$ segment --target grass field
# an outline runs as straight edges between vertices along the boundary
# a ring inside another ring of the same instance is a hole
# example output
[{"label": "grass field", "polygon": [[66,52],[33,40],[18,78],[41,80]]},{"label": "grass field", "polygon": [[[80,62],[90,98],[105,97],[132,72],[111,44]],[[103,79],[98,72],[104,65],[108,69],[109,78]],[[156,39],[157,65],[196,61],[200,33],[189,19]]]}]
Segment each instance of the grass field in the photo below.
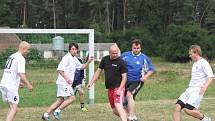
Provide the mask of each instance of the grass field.
[{"label": "grass field", "polygon": [[[172,110],[175,101],[178,97],[185,89],[188,85],[190,77],[190,73],[192,65],[192,63],[172,63],[166,62],[158,58],[153,58],[152,60],[155,67],[156,71],[153,75],[145,84],[144,88],[140,92],[137,97],[137,108],[138,116],[141,120],[146,121],[171,121]],[[27,75],[33,84],[34,88],[33,92],[29,93],[26,88],[20,90],[20,110],[15,121],[36,121],[40,120],[41,115],[56,99],[56,85],[55,83],[57,76],[56,68],[35,68],[27,67]],[[95,86],[95,105],[88,105],[90,111],[86,113],[82,113],[79,109],[79,105],[77,101],[64,111],[62,115],[63,121],[98,121],[119,120],[112,115],[109,105],[107,103],[107,93],[104,86],[104,75],[98,81]],[[214,114],[215,104],[215,83],[211,84],[205,96],[206,99],[203,101],[201,110],[205,111],[215,119],[215,112]],[[0,121],[4,120],[7,110],[7,105],[0,100]],[[195,121],[191,118],[189,118],[183,114],[184,118],[184,121]],[[213,61],[211,64],[213,68],[215,68],[215,64]],[[0,70],[0,77],[2,74],[2,70]],[[86,98],[87,96],[87,89],[86,91]]]},{"label": "grass field", "polygon": [[[77,104],[71,105],[61,113],[61,115],[62,121],[120,121],[117,117],[112,114],[109,104],[105,103],[98,103],[96,104],[87,106],[89,110],[88,112],[82,112]],[[139,117],[140,121],[172,121],[172,108],[173,110],[175,100],[152,100],[150,101],[140,101],[136,103],[137,111],[137,116]],[[24,108],[20,108],[15,121],[40,121],[41,119],[42,112],[43,112],[49,107],[28,107]],[[215,114],[214,110],[215,106],[215,99],[204,99],[202,103],[202,108],[200,109],[204,112],[208,112],[206,114],[211,116],[211,117],[215,118]],[[193,118],[188,116],[183,112],[182,113],[182,117],[183,121],[197,121],[197,120]],[[5,108],[4,109],[0,109],[0,121],[4,121],[6,113],[7,112]],[[52,117],[53,121],[55,121],[56,120]]]}]

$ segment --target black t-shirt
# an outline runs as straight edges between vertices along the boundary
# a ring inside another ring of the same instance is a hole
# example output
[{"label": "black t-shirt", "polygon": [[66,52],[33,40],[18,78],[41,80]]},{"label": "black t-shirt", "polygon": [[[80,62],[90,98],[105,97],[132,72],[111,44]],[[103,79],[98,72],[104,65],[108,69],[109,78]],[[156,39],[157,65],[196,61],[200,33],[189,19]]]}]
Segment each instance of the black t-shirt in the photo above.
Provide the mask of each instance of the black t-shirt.
[{"label": "black t-shirt", "polygon": [[105,85],[107,89],[112,89],[120,86],[122,78],[122,74],[127,72],[127,70],[125,62],[119,57],[117,59],[111,60],[109,55],[104,57],[103,57],[100,63],[99,67],[100,69],[104,69],[105,73]]}]

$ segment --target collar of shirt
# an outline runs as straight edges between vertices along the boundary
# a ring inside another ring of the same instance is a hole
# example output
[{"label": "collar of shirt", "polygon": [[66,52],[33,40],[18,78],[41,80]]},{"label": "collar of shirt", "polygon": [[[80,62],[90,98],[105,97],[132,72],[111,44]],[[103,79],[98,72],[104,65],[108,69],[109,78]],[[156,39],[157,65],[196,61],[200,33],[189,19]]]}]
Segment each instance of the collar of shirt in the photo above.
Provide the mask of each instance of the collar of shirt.
[{"label": "collar of shirt", "polygon": [[140,56],[141,55],[141,51],[140,53],[136,55],[131,51],[133,57],[134,56]]}]

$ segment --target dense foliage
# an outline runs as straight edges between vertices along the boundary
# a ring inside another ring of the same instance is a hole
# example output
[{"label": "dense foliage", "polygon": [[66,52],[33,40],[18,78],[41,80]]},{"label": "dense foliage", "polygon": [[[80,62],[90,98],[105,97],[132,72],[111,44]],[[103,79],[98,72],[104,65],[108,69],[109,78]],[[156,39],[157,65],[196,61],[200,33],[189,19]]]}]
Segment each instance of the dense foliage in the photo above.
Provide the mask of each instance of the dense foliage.
[{"label": "dense foliage", "polygon": [[162,43],[160,46],[160,53],[166,60],[176,62],[186,62],[189,60],[188,51],[190,45],[196,44],[201,46],[203,52],[203,56],[207,56],[208,59],[214,58],[214,54],[215,50],[213,46],[214,44],[215,46],[215,40],[211,38],[213,36],[210,36],[206,30],[202,29],[198,26],[194,24],[194,25],[191,23],[187,24],[182,26],[172,25],[169,26],[164,38],[163,37]]},{"label": "dense foliage", "polygon": [[[187,56],[185,51],[191,44],[196,43],[202,46],[205,53],[209,58],[213,59],[215,54],[213,49],[211,49],[215,34],[215,0],[137,0],[75,0],[21,0],[17,1],[9,0],[1,0],[0,5],[1,9],[0,14],[0,26],[7,26],[15,28],[78,28],[83,29],[91,28],[95,29],[95,42],[117,42],[119,45],[122,51],[129,50],[130,46],[130,40],[133,38],[140,38],[143,42],[143,50],[146,54],[165,57],[168,61],[181,61],[179,62],[187,61],[188,56]],[[51,41],[50,37],[44,37],[44,40],[29,40],[30,42],[47,43]],[[80,39],[81,42],[88,41],[85,39]],[[176,50],[171,51],[171,47]],[[56,25],[54,22],[55,19]]]}]

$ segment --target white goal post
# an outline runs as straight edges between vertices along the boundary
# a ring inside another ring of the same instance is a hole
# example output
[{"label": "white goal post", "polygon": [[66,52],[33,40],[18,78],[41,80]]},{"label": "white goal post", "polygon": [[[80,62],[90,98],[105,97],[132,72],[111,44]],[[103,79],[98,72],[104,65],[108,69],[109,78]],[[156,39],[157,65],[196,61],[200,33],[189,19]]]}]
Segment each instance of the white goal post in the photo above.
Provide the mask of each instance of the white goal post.
[{"label": "white goal post", "polygon": [[[89,46],[88,49],[89,47],[89,56],[94,56],[94,29],[0,29],[0,33],[12,33],[17,34],[15,33],[32,34],[88,34],[88,38],[89,38],[88,42]],[[93,104],[94,102],[95,97],[94,94],[94,84],[89,90],[89,97],[88,102],[89,104]],[[89,81],[91,80],[94,72],[94,61],[90,63],[89,68]]]}]

